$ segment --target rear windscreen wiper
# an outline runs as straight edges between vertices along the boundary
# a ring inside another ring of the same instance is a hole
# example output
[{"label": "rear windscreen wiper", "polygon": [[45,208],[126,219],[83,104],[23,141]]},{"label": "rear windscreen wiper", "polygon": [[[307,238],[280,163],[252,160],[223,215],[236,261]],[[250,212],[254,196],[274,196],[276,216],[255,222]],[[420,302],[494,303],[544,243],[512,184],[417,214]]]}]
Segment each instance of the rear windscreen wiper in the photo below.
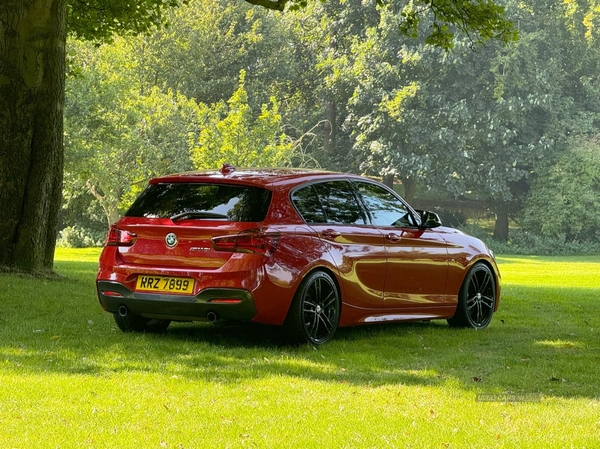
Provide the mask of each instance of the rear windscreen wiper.
[{"label": "rear windscreen wiper", "polygon": [[174,215],[170,217],[173,222],[184,219],[225,219],[229,218],[225,215],[211,212],[199,211],[185,211],[187,212],[182,212]]}]

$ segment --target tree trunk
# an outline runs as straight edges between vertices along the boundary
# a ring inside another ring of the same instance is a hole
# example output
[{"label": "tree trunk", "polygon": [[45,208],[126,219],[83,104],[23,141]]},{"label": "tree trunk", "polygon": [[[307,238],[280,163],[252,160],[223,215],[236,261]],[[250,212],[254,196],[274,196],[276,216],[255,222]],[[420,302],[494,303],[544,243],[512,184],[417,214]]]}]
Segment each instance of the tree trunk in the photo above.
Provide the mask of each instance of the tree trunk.
[{"label": "tree trunk", "polygon": [[502,242],[507,242],[509,234],[509,223],[508,210],[506,204],[502,204],[496,207],[496,220],[494,230],[493,239]]},{"label": "tree trunk", "polygon": [[325,106],[327,119],[324,123],[324,147],[329,155],[333,155],[335,150],[335,145],[337,125],[337,106],[334,100],[330,102],[326,102]]},{"label": "tree trunk", "polygon": [[416,189],[416,183],[411,179],[407,177],[402,177],[401,182],[403,186],[404,192],[404,197],[403,197],[409,204],[413,202],[414,200]]},{"label": "tree trunk", "polygon": [[99,190],[89,179],[86,183],[87,187],[92,194],[100,204],[104,211],[107,219],[108,225],[108,229],[119,220],[120,217],[118,207],[119,203],[121,199],[121,195],[109,195],[102,193],[101,189]]},{"label": "tree trunk", "polygon": [[384,176],[382,180],[383,184],[393,190],[394,186],[394,174],[390,174],[392,175],[388,175]]},{"label": "tree trunk", "polygon": [[66,28],[66,0],[2,0],[0,7],[0,265],[29,272],[52,269],[55,248],[57,219],[61,201],[63,166],[63,118]]}]

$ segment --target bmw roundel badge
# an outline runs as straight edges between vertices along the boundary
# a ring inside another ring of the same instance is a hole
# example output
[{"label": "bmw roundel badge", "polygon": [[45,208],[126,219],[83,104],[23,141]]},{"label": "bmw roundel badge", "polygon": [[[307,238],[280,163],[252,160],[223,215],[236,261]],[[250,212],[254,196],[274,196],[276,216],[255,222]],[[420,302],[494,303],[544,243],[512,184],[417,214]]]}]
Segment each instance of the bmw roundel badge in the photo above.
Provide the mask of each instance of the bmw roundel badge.
[{"label": "bmw roundel badge", "polygon": [[178,239],[175,233],[168,233],[165,238],[165,242],[166,246],[170,248],[174,248],[177,244],[178,243]]}]

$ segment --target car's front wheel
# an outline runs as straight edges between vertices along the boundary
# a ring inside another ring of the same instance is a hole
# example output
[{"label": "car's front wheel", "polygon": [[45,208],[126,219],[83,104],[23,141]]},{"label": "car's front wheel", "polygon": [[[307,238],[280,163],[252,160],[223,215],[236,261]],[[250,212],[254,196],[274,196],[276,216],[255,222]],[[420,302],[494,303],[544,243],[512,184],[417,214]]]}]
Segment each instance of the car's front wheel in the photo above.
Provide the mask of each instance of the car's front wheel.
[{"label": "car's front wheel", "polygon": [[155,319],[142,317],[143,316],[128,313],[124,315],[117,313],[113,315],[115,322],[120,330],[124,332],[152,332],[157,333],[165,331],[170,324],[170,320]]},{"label": "car's front wheel", "polygon": [[450,326],[457,327],[468,327],[476,329],[483,329],[487,327],[491,321],[493,314],[496,301],[496,282],[495,277],[492,271],[486,264],[479,262],[474,265],[468,272],[462,285],[458,297],[458,305],[454,316],[447,320]]},{"label": "car's front wheel", "polygon": [[336,284],[331,275],[323,271],[314,271],[305,278],[300,285],[293,299],[285,324],[292,340],[299,343],[307,343],[318,345],[325,343],[331,339],[337,330],[340,314],[340,295]]}]

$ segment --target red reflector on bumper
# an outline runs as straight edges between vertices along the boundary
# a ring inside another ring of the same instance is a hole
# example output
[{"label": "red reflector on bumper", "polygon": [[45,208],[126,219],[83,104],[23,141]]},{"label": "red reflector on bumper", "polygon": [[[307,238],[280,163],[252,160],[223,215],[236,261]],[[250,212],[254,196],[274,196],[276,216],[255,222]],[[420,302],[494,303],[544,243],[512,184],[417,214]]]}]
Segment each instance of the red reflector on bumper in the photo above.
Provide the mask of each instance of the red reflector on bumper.
[{"label": "red reflector on bumper", "polygon": [[236,304],[241,302],[243,300],[239,299],[214,299],[209,302],[211,303],[232,304]]},{"label": "red reflector on bumper", "polygon": [[118,292],[110,291],[102,291],[101,293],[106,296],[113,297],[123,297],[123,294]]}]

